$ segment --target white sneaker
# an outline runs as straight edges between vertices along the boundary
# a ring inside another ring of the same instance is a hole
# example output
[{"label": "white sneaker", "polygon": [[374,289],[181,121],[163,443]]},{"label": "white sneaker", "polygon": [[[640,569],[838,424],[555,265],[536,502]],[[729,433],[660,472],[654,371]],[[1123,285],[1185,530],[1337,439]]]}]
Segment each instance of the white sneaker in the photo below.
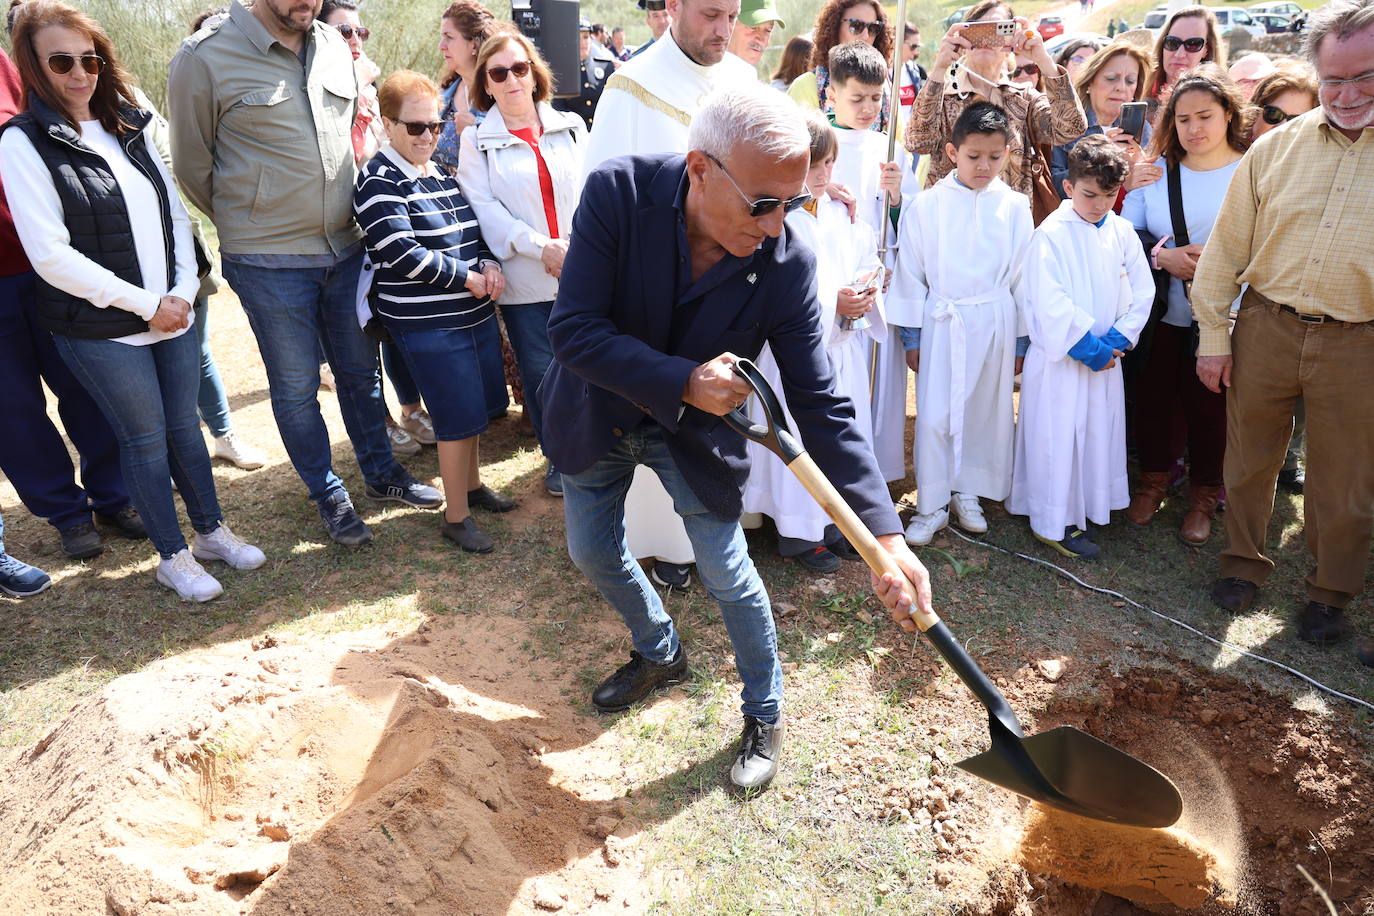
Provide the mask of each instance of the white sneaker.
[{"label": "white sneaker", "polygon": [[237,439],[236,434],[231,430],[223,436],[214,439],[214,448],[213,457],[229,461],[237,467],[246,470],[254,470],[263,467],[266,462],[265,454],[250,444]]},{"label": "white sneaker", "polygon": [[388,415],[386,419],[386,429],[394,457],[408,457],[418,454],[421,450],[421,446],[405,429],[401,427]]},{"label": "white sneaker", "polygon": [[319,368],[320,378],[320,387],[322,390],[337,391],[337,384],[331,367],[326,363],[321,363]]},{"label": "white sneaker", "polygon": [[928,545],[932,540],[936,532],[946,527],[949,522],[949,512],[947,508],[942,508],[933,513],[913,516],[905,531],[905,539],[909,545],[920,547]]},{"label": "white sneaker", "polygon": [[233,533],[225,523],[221,522],[220,526],[209,534],[196,533],[193,542],[192,552],[195,559],[203,561],[222,560],[236,570],[250,570],[259,568],[265,564],[266,558],[261,549],[247,543]]},{"label": "white sneaker", "polygon": [[952,499],[951,506],[955,520],[959,527],[970,533],[979,534],[987,532],[988,526],[978,497],[972,494],[954,493]]},{"label": "white sneaker", "polygon": [[402,411],[400,425],[416,441],[422,445],[435,445],[437,440],[435,434],[431,418],[427,411],[422,407],[409,414]]},{"label": "white sneaker", "polygon": [[201,566],[193,557],[190,550],[184,548],[170,559],[164,559],[160,561],[156,571],[156,579],[158,583],[176,592],[182,599],[199,602],[208,601],[221,595],[223,591],[222,585]]}]

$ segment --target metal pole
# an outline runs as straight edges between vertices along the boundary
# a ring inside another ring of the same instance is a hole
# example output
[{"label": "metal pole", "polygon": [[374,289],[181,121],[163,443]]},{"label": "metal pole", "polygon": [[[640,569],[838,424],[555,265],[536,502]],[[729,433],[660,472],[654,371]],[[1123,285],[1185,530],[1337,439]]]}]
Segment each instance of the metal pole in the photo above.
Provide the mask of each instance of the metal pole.
[{"label": "metal pole", "polygon": [[[907,0],[898,0],[897,11],[897,19],[894,29],[894,39],[888,132],[887,162],[895,161],[896,147],[900,118],[900,85],[903,62],[902,57],[905,46],[904,33],[906,20]],[[883,214],[879,253],[880,259],[887,254],[888,246],[889,210],[896,203],[900,203],[900,198],[895,202],[889,194],[886,201],[888,209]]]}]

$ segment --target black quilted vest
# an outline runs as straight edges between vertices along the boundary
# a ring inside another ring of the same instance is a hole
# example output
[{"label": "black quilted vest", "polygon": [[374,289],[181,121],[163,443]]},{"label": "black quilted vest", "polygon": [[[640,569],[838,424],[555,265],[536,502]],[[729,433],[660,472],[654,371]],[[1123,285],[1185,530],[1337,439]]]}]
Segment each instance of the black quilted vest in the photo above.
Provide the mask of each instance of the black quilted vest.
[{"label": "black quilted vest", "polygon": [[[104,158],[82,143],[79,133],[31,92],[28,110],[7,121],[0,129],[19,129],[25,133],[49,169],[62,206],[72,248],[126,281],[140,287],[144,285],[125,199]],[[97,308],[88,301],[66,293],[38,277],[37,284],[38,322],[52,333],[74,338],[110,339],[146,331],[149,324],[139,316],[119,308]],[[171,210],[167,189],[149,152],[143,132],[152,118],[149,112],[130,107],[123,111],[124,120],[136,128],[118,138],[121,146],[132,164],[149,179],[159,199],[167,268],[167,289],[174,283],[175,262]]]}]

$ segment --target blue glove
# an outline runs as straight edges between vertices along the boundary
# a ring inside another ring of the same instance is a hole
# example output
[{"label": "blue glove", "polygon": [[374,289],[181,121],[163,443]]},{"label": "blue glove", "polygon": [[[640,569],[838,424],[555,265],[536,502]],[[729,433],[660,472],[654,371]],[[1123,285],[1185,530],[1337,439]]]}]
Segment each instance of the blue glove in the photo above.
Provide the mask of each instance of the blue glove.
[{"label": "blue glove", "polygon": [[1113,349],[1089,331],[1067,352],[1070,357],[1079,361],[1092,370],[1097,371],[1105,367],[1113,357]]},{"label": "blue glove", "polygon": [[1101,337],[1102,342],[1114,350],[1125,352],[1131,348],[1130,341],[1114,327]]}]

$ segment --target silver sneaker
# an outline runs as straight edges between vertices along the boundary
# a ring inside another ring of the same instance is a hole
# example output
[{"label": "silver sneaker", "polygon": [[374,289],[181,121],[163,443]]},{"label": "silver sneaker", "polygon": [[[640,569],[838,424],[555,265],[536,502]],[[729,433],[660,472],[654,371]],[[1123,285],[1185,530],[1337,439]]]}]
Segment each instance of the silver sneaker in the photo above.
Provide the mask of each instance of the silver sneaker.
[{"label": "silver sneaker", "polygon": [[220,526],[209,534],[196,533],[193,542],[192,555],[199,561],[222,560],[234,569],[243,570],[257,569],[265,564],[266,558],[260,549],[244,541],[232,532],[226,524],[221,522]]},{"label": "silver sneaker", "polygon": [[731,783],[742,789],[756,789],[766,785],[775,777],[786,727],[780,714],[777,724],[769,724],[750,716],[746,716],[738,753],[730,772]]},{"label": "silver sneaker", "polygon": [[431,418],[425,408],[421,407],[409,414],[402,412],[399,425],[416,441],[422,445],[436,445],[436,438]]},{"label": "silver sneaker", "polygon": [[388,415],[386,419],[386,430],[394,457],[409,457],[418,454],[421,450],[421,444],[414,439],[405,429],[400,426]]},{"label": "silver sneaker", "polygon": [[158,583],[176,592],[182,599],[198,602],[208,601],[221,595],[223,591],[223,586],[194,559],[190,550],[184,547],[171,558],[160,560],[156,572],[156,579]]},{"label": "silver sneaker", "polygon": [[230,431],[223,436],[214,439],[213,457],[228,461],[243,470],[255,470],[263,467],[266,463],[266,455],[260,450],[249,444],[238,439],[234,431]]}]

